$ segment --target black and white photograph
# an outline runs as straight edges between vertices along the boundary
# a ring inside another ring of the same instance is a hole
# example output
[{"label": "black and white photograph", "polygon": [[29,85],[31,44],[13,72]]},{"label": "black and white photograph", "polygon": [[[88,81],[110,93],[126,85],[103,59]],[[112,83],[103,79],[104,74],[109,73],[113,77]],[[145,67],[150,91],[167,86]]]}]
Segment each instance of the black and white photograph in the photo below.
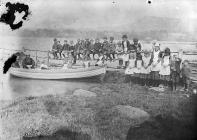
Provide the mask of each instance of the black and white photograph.
[{"label": "black and white photograph", "polygon": [[197,138],[197,90],[197,0],[0,0],[0,118],[0,140],[193,140]]}]

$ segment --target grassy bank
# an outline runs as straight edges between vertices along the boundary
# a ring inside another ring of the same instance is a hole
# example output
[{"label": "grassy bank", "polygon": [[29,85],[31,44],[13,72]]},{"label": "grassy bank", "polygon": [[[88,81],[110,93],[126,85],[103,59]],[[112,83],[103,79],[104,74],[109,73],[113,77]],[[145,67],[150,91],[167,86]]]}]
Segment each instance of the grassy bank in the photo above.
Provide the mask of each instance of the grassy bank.
[{"label": "grassy bank", "polygon": [[[181,92],[172,93],[168,90],[163,94],[153,91],[141,86],[125,83],[122,74],[114,72],[108,73],[104,83],[98,83],[96,86],[90,87],[89,91],[96,93],[97,97],[83,97],[73,96],[72,92],[61,95],[51,95],[40,97],[30,97],[22,98],[12,101],[2,101],[0,105],[1,109],[0,110],[2,129],[2,135],[1,139],[8,139],[13,140],[22,138],[24,139],[39,139],[43,140],[62,139],[91,140],[123,140],[127,139],[142,140],[151,139],[149,140],[159,139],[163,140],[171,139],[175,140],[186,139],[191,139],[195,137],[195,127],[196,95],[192,95],[188,98]],[[127,105],[139,108],[149,113],[151,117],[148,121],[146,121],[139,119],[132,119],[117,112],[114,108],[117,105]]]}]

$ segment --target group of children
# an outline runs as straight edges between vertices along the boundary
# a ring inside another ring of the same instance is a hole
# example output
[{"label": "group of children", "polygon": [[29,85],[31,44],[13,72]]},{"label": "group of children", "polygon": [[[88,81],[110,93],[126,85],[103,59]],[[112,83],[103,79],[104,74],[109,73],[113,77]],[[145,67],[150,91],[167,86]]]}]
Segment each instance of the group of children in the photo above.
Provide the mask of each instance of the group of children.
[{"label": "group of children", "polygon": [[154,43],[153,46],[153,50],[151,51],[144,50],[144,51],[131,52],[129,55],[129,63],[125,71],[125,75],[129,75],[131,81],[137,84],[143,85],[144,86],[148,86],[157,87],[160,85],[164,85],[161,87],[170,87],[175,92],[177,88],[177,84],[182,83],[183,83],[184,87],[184,90],[188,91],[190,83],[191,70],[189,66],[189,61],[187,60],[182,61],[181,51],[177,54],[179,55],[171,55],[171,52],[169,48],[167,48],[163,51],[160,50],[160,44],[158,43]]}]

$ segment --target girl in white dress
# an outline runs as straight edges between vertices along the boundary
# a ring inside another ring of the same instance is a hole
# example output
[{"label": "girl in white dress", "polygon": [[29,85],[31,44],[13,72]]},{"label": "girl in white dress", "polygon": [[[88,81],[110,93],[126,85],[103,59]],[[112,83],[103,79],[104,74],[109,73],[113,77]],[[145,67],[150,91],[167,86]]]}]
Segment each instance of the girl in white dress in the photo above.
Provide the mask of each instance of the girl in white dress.
[{"label": "girl in white dress", "polygon": [[168,48],[166,48],[164,52],[164,55],[161,60],[161,68],[159,74],[160,74],[160,78],[161,82],[164,86],[168,86],[168,84],[170,80],[170,71],[171,73],[170,68],[170,61],[171,63],[170,58],[170,49]]},{"label": "girl in white dress", "polygon": [[142,81],[140,77],[142,66],[143,65],[142,61],[143,63],[142,59],[142,55],[140,49],[141,48],[137,48],[136,59],[136,68],[134,74],[136,79],[135,79],[137,84],[138,84],[142,85]]},{"label": "girl in white dress", "polygon": [[146,86],[149,85],[150,77],[150,72],[151,72],[150,68],[150,64],[151,56],[149,51],[145,50],[142,57],[143,65],[142,69],[141,67],[141,72],[140,77],[142,80],[142,84]]},{"label": "girl in white dress", "polygon": [[151,86],[158,87],[160,83],[160,78],[159,74],[161,67],[161,58],[162,54],[160,50],[160,45],[159,43],[155,43],[153,52],[152,52],[150,64],[151,64],[150,69],[151,67]]},{"label": "girl in white dress", "polygon": [[127,68],[125,69],[125,73],[128,78],[128,75],[130,80],[129,81],[135,82],[134,73],[136,70],[136,65],[135,67],[136,63],[135,65],[136,61],[136,54],[137,53],[133,52],[129,54],[129,60]]}]

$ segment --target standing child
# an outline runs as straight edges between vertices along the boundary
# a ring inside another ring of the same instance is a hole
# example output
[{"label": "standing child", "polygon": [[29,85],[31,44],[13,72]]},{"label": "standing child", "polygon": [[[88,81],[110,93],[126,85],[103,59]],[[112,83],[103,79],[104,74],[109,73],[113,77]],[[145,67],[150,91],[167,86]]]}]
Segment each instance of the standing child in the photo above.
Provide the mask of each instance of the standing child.
[{"label": "standing child", "polygon": [[120,40],[117,44],[116,49],[117,56],[119,60],[119,64],[118,68],[122,68],[123,66],[123,56],[122,58],[123,54],[123,49],[121,41]]},{"label": "standing child", "polygon": [[135,81],[134,74],[136,67],[135,66],[136,58],[136,54],[137,53],[133,52],[129,54],[129,63],[125,71],[125,74],[128,75],[129,75],[130,81],[136,82]]},{"label": "standing child", "polygon": [[181,71],[181,74],[184,86],[184,90],[187,91],[189,90],[190,82],[191,73],[191,69],[189,65],[189,61],[188,60],[184,60]]},{"label": "standing child", "polygon": [[140,77],[141,77],[140,74],[141,76],[141,71],[143,63],[142,62],[142,55],[140,49],[141,48],[137,48],[136,59],[136,64],[135,62],[136,68],[134,74],[135,72],[134,76],[135,74],[136,83],[142,85],[142,81]]},{"label": "standing child", "polygon": [[176,56],[178,55],[173,55],[172,59],[171,60],[171,85],[172,91],[176,91],[177,83],[179,82],[181,69],[180,70],[181,60],[182,62],[181,58],[177,57],[180,55]]},{"label": "standing child", "polygon": [[164,54],[161,60],[161,69],[159,73],[160,75],[160,80],[161,80],[160,82],[166,87],[168,86],[170,79],[170,50],[171,49],[167,48],[164,50]]},{"label": "standing child", "polygon": [[160,76],[159,78],[159,73],[161,66],[161,61],[160,63],[161,58],[160,60],[161,56],[160,45],[159,43],[155,43],[154,45],[154,49],[151,56],[151,62],[150,60],[151,70],[151,85],[155,87],[158,87],[159,86]]},{"label": "standing child", "polygon": [[150,64],[149,66],[150,62],[151,56],[149,51],[145,50],[144,53],[143,57],[142,55],[143,66],[141,70],[141,74],[140,78],[142,79],[142,85],[149,86],[150,82],[149,83],[150,79]]}]

